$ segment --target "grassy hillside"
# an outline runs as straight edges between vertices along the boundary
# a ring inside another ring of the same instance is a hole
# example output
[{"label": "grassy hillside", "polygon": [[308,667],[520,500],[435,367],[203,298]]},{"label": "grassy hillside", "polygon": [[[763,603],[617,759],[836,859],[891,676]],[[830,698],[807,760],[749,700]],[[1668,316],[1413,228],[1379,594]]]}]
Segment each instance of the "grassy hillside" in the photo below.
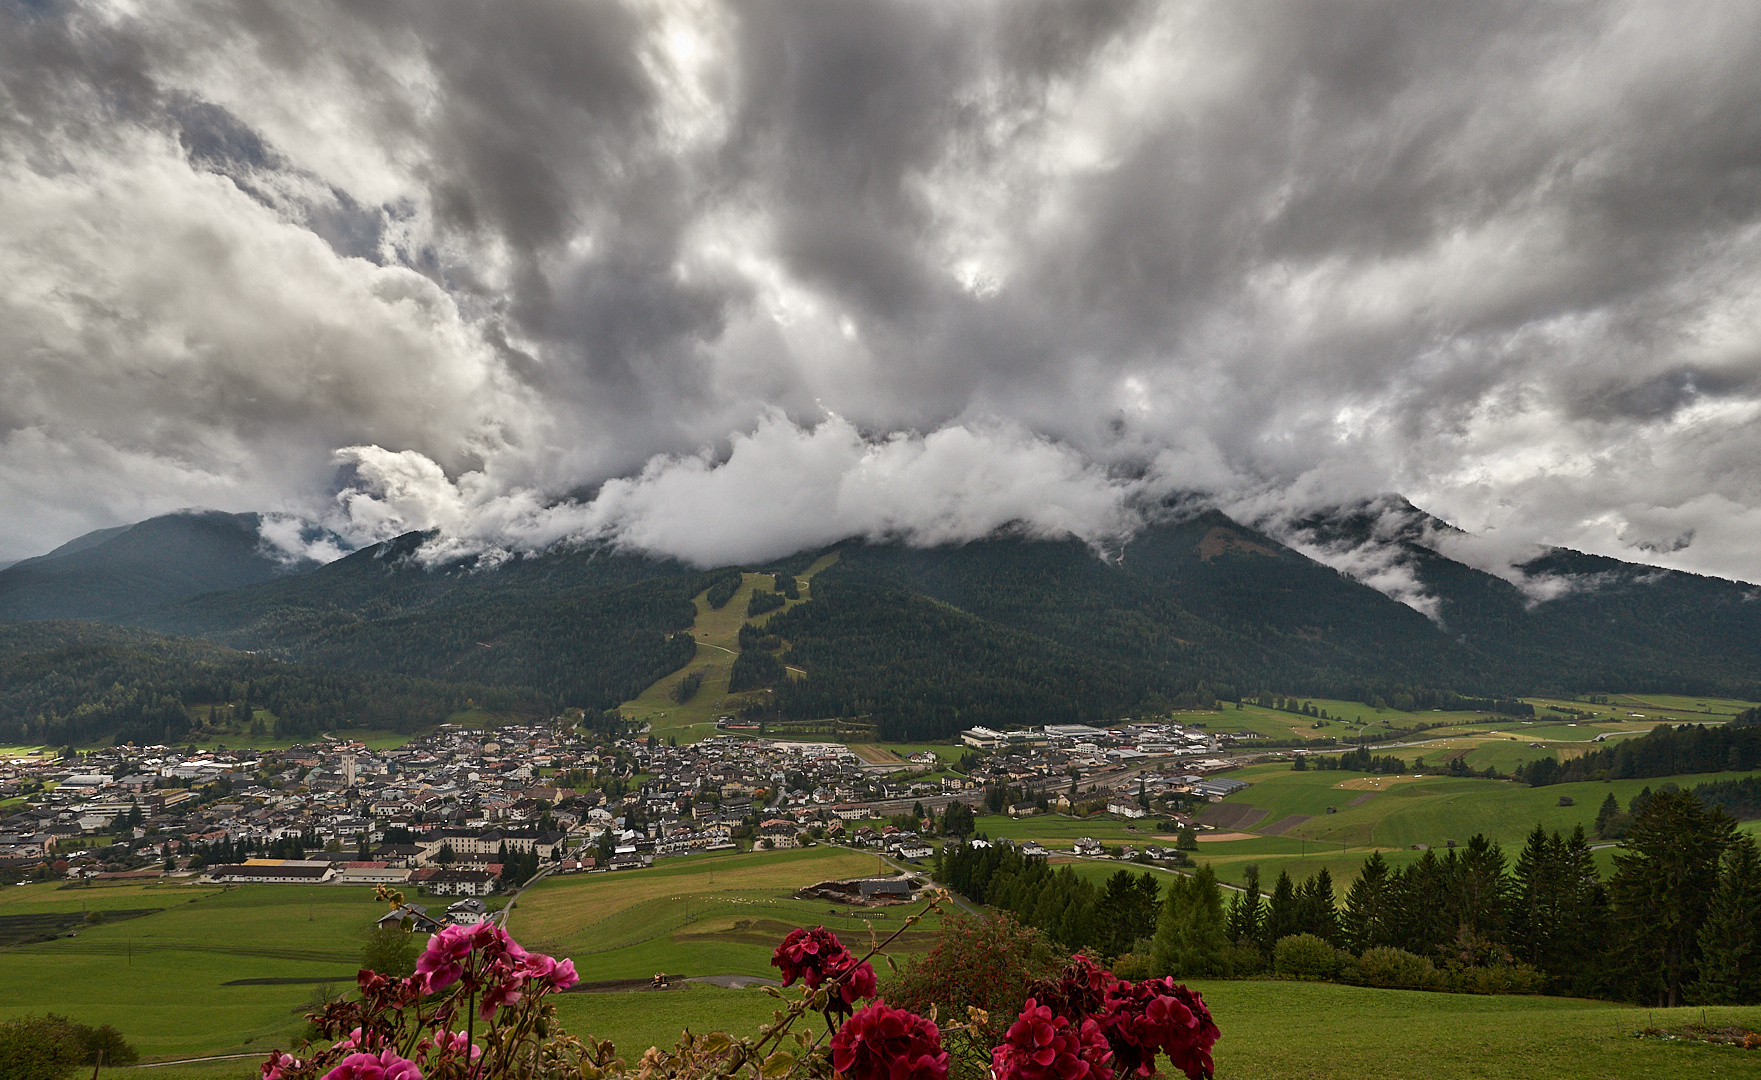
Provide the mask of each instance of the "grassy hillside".
[{"label": "grassy hillside", "polygon": [[[808,569],[797,575],[799,598],[785,601],[784,607],[748,620],[747,605],[754,591],[771,591],[774,578],[771,574],[743,573],[741,587],[719,609],[710,607],[707,587],[691,599],[696,613],[689,630],[696,647],[693,658],[682,667],[660,678],[619,709],[627,719],[651,725],[652,733],[662,738],[676,738],[680,743],[695,742],[714,733],[715,717],[737,713],[746,705],[763,697],[761,690],[729,694],[729,676],[740,649],[738,637],[741,626],[748,621],[761,628],[786,610],[812,600],[812,578],[837,560],[837,552],[819,557]],[[692,675],[702,675],[701,686],[689,700],[681,704],[673,698],[679,684]]]},{"label": "grassy hillside", "polygon": [[[126,920],[86,922],[74,938],[0,948],[0,1017],[55,1011],[91,1024],[114,1023],[147,1059],[238,1052],[283,1045],[302,1028],[303,1004],[324,984],[343,991],[352,983],[372,922],[385,912],[370,888],[276,885],[217,888],[154,883],[64,888],[50,882],[0,890],[0,916],[158,909]],[[794,901],[793,891],[826,878],[876,873],[874,857],[822,846],[798,851],[697,856],[665,861],[651,869],[547,880],[527,892],[511,915],[511,930],[525,944],[575,958],[583,981],[648,977],[657,971],[688,975],[770,975],[769,959],[778,940],[796,925],[825,923],[861,939],[867,934],[862,921],[826,904]],[[582,1027],[601,1035],[588,1016],[605,995],[583,994],[565,998],[565,1015],[583,1015]],[[868,913],[877,927],[897,926],[903,911]],[[273,985],[239,985],[239,980],[285,980]],[[920,932],[907,947],[927,947]],[[706,1001],[733,1001],[706,992]],[[623,1024],[647,1023],[631,1014]]]},{"label": "grassy hillside", "polygon": [[[1202,844],[1197,858],[1214,866],[1222,880],[1239,883],[1246,865],[1259,865],[1263,877],[1287,870],[1300,881],[1326,866],[1342,891],[1371,851],[1382,850],[1395,866],[1418,856],[1411,845],[1424,844],[1440,849],[1451,839],[1464,842],[1478,832],[1500,842],[1510,858],[1536,824],[1566,833],[1581,824],[1593,835],[1594,818],[1603,799],[1611,793],[1624,805],[1642,789],[1672,782],[1685,789],[1703,782],[1738,778],[1753,773],[1725,773],[1528,787],[1514,782],[1454,777],[1372,776],[1336,771],[1292,772],[1287,765],[1267,765],[1230,773],[1252,786],[1225,799],[1219,806],[1258,808],[1266,812],[1251,828],[1256,832],[1284,823],[1281,834]],[[1560,806],[1561,796],[1571,799],[1573,806]]]},{"label": "grassy hillside", "polygon": [[7,888],[0,915],[62,910],[162,907],[157,915],[89,925],[74,938],[0,949],[0,1016],[56,1011],[92,1024],[113,1023],[148,1059],[270,1047],[289,1038],[302,1026],[296,1011],[318,985],[237,985],[238,979],[322,979],[341,989],[353,979],[368,926],[383,910],[370,889],[315,886],[248,886],[220,892],[181,886],[113,886],[61,890],[52,884]]},{"label": "grassy hillside", "polygon": [[[875,857],[829,846],[795,851],[737,855],[710,855],[674,860],[640,873],[584,876],[543,881],[523,897],[509,921],[510,930],[527,945],[557,955],[572,956],[584,980],[643,978],[659,971],[690,976],[719,974],[772,975],[770,959],[776,944],[794,926],[821,924],[866,940],[865,917],[884,934],[897,927],[907,910],[859,911],[818,901],[795,901],[791,894],[800,887],[827,879],[889,872]],[[904,944],[907,949],[927,948],[926,934],[915,929]],[[936,925],[932,916],[923,927]]]}]

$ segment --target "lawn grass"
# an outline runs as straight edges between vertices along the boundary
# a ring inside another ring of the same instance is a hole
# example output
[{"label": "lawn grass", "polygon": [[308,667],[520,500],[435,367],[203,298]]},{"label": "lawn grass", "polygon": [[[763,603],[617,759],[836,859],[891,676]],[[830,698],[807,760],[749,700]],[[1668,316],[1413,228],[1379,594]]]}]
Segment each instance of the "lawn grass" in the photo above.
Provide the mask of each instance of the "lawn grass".
[{"label": "lawn grass", "polygon": [[[129,882],[67,889],[46,883],[0,889],[0,915],[161,908],[156,914],[80,926],[76,937],[0,949],[0,1018],[52,1011],[92,1024],[113,1023],[149,1060],[284,1047],[302,1028],[304,1007],[319,985],[225,985],[239,979],[298,978],[325,980],[341,991],[350,986],[372,923],[385,910],[370,887],[263,885],[228,887]],[[794,926],[827,924],[855,943],[867,939],[866,925],[847,908],[791,897],[798,887],[829,878],[875,874],[878,861],[871,855],[822,846],[801,850],[687,857],[642,870],[545,880],[524,895],[510,916],[510,928],[525,944],[574,958],[584,981],[645,977],[657,971],[690,975],[774,974],[768,963],[777,941]],[[883,934],[902,925],[907,908],[860,912]],[[905,942],[905,952],[928,948],[932,917]]]},{"label": "lawn grass", "polygon": [[[1464,840],[1478,832],[1505,843],[1520,842],[1538,821],[1548,829],[1568,832],[1579,823],[1590,829],[1600,804],[1611,791],[1623,805],[1642,789],[1672,782],[1685,789],[1707,781],[1735,779],[1748,774],[1726,773],[1552,785],[1536,789],[1509,781],[1433,776],[1389,784],[1381,792],[1339,788],[1340,784],[1364,775],[1332,770],[1293,771],[1286,765],[1267,765],[1230,773],[1252,785],[1223,801],[1267,809],[1262,827],[1290,815],[1312,815],[1311,820],[1290,828],[1285,835],[1365,847],[1406,847],[1418,842],[1440,847],[1446,839]],[[1573,806],[1558,806],[1561,796],[1573,799]],[[1369,798],[1356,807],[1349,804],[1367,794]]]},{"label": "lawn grass", "polygon": [[[715,734],[715,717],[735,713],[763,691],[729,694],[728,687],[733,662],[739,651],[738,636],[740,627],[749,620],[762,627],[775,615],[774,611],[751,621],[746,618],[747,604],[754,590],[770,591],[774,578],[768,574],[744,573],[740,589],[719,609],[710,609],[704,592],[693,599],[697,612],[691,632],[697,643],[696,655],[685,666],[645,688],[639,696],[619,707],[624,718],[649,725],[651,733],[662,739],[671,738],[683,743],[696,742]],[[811,599],[811,577],[837,560],[836,553],[822,557],[797,578],[800,597],[786,602],[781,612]],[[673,693],[683,680],[696,672],[703,676],[701,686],[690,701],[681,704],[673,700]]]},{"label": "lawn grass", "polygon": [[[1634,1039],[1635,1032],[1651,1024],[1676,1027],[1701,1019],[1701,1009],[1647,1010],[1603,1002],[1559,998],[1458,995],[1347,987],[1321,983],[1200,981],[1190,984],[1203,994],[1224,1035],[1214,1051],[1218,1076],[1232,1079],[1374,1077],[1384,1080],[1651,1080],[1672,1075],[1701,1078],[1754,1077],[1761,1068],[1756,1051]],[[1761,1027],[1761,1007],[1707,1009],[1709,1020]]]},{"label": "lawn grass", "polygon": [[909,760],[911,755],[927,751],[935,754],[944,765],[956,765],[964,755],[970,751],[969,747],[959,744],[929,743],[884,743],[879,746]]},{"label": "lawn grass", "polygon": [[[216,734],[205,738],[188,740],[199,750],[285,750],[297,745],[312,745],[324,742],[321,736],[280,737],[268,735],[254,736],[242,732]],[[378,729],[335,728],[326,733],[338,739],[362,742],[368,749],[394,749],[425,733],[407,733]],[[463,713],[454,713],[446,719],[458,722],[457,717],[476,714],[481,710],[469,710]],[[497,723],[502,722],[498,714],[484,714],[484,716],[498,716]],[[472,726],[490,726],[486,723],[477,723]],[[104,744],[93,744],[91,748],[97,748]]]}]

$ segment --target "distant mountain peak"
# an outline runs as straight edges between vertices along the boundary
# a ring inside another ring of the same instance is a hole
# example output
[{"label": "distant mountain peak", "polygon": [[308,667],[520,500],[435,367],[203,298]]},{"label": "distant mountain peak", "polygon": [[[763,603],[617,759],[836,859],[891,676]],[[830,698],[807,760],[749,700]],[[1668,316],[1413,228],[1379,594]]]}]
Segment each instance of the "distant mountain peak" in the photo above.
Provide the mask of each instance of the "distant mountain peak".
[{"label": "distant mountain peak", "polygon": [[313,569],[319,564],[268,542],[264,535],[264,515],[191,509],[84,534],[47,553],[0,570],[0,619],[105,619],[206,592],[242,586]]}]

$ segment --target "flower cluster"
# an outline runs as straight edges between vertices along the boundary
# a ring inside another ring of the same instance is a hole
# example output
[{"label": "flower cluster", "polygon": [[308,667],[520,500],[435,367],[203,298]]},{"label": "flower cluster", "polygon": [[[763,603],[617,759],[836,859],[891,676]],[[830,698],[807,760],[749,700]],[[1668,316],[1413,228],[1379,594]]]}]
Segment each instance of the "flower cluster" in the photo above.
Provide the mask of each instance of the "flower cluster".
[{"label": "flower cluster", "polygon": [[566,989],[579,981],[572,961],[527,952],[497,924],[484,922],[469,926],[448,926],[432,936],[416,967],[416,977],[426,993],[437,993],[461,981],[469,992],[480,993],[479,1010],[483,1019],[490,1019],[498,1008],[517,1003],[529,982],[553,991]]},{"label": "flower cluster", "polygon": [[376,1055],[369,1053],[356,1053],[348,1056],[325,1076],[324,1080],[422,1080],[422,1074],[416,1063],[401,1057],[392,1049],[387,1049]]},{"label": "flower cluster", "polygon": [[[261,1080],[631,1080],[662,1075],[692,1080],[751,1072],[771,1080],[804,1080],[834,1073],[839,1080],[948,1080],[951,1053],[942,1045],[945,1032],[976,1066],[987,1059],[996,1080],[1128,1080],[1153,1074],[1160,1053],[1191,1080],[1208,1080],[1214,1074],[1210,1051],[1220,1033],[1199,995],[1167,978],[1125,983],[1087,957],[1076,956],[1058,979],[1038,982],[999,1044],[985,1010],[969,1008],[970,1021],[938,1028],[935,1009],[925,1002],[927,1017],[878,999],[857,1010],[854,1005],[877,994],[875,970],[824,927],[792,930],[772,956],[787,986],[801,981],[804,991],[756,1038],[737,1039],[725,1033],[683,1037],[669,1052],[652,1046],[634,1068],[626,1066],[610,1042],[581,1041],[554,1031],[555,1008],[543,999],[578,982],[572,962],[528,952],[494,922],[444,929],[430,937],[412,976],[402,979],[362,970],[359,999],[334,1001],[311,1019],[332,1044],[311,1050],[304,1061],[275,1050],[261,1068]],[[805,1013],[823,1009],[830,1038],[827,1043],[788,1029]],[[903,928],[868,954],[881,953]]]},{"label": "flower cluster", "polygon": [[882,998],[857,1011],[843,1024],[830,1043],[833,1068],[848,1080],[947,1080],[949,1054],[942,1049],[939,1028],[934,1022],[909,1011],[889,1006]]},{"label": "flower cluster", "polygon": [[1018,1018],[1007,1031],[1004,1042],[993,1050],[992,1071],[998,1080],[1113,1080],[1110,1046],[1098,1023],[1089,1017],[1074,1021],[1029,997]]},{"label": "flower cluster", "polygon": [[1134,1070],[1138,1076],[1150,1076],[1154,1071],[1157,1051],[1166,1054],[1172,1064],[1192,1080],[1212,1077],[1214,1068],[1210,1050],[1221,1035],[1200,995],[1168,977],[1133,983],[1118,982],[1109,990],[1101,1024],[1114,1051],[1115,1060],[1121,1072]]},{"label": "flower cluster", "polygon": [[1112,972],[1096,964],[1088,957],[1079,953],[1074,956],[1057,979],[1035,981],[1029,988],[1029,995],[1041,1005],[1051,1008],[1054,1013],[1076,1020],[1103,1012],[1109,991],[1120,982]]},{"label": "flower cluster", "polygon": [[874,997],[877,992],[877,979],[872,966],[866,961],[858,961],[832,932],[822,926],[809,930],[798,928],[789,933],[773,954],[772,964],[781,971],[785,988],[800,978],[809,990],[825,984],[834,984],[834,994],[827,1011],[848,1015],[858,1000]]},{"label": "flower cluster", "polygon": [[[526,951],[499,924],[484,922],[469,926],[448,926],[430,937],[411,977],[399,979],[365,969],[358,974],[359,999],[332,1002],[311,1018],[320,1032],[335,1041],[326,1049],[316,1049],[303,1061],[277,1050],[261,1068],[261,1080],[486,1080],[503,1077],[517,1060],[523,1069],[546,1055],[567,1057],[576,1043],[545,1041],[555,1009],[542,999],[579,981],[573,962]],[[387,900],[401,905],[401,896],[390,894]]]}]

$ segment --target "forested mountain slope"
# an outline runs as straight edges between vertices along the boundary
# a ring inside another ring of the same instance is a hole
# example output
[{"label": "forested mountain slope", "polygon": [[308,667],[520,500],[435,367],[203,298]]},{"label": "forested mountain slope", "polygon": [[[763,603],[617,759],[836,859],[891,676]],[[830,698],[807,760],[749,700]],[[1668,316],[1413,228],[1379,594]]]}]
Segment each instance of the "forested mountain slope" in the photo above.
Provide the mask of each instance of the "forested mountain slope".
[{"label": "forested mountain slope", "polygon": [[287,663],[204,643],[84,621],[0,622],[0,743],[60,745],[97,742],[173,743],[191,732],[193,706],[213,704],[246,716],[265,708],[276,716],[274,734],[283,737],[309,736],[339,725],[415,730],[433,725],[470,702],[491,709],[542,714],[550,704],[531,692],[446,684],[388,674],[358,674]]},{"label": "forested mountain slope", "polygon": [[558,703],[600,709],[612,707],[689,660],[694,648],[686,634],[695,613],[689,599],[715,579],[676,563],[598,549],[559,552],[485,565],[470,559],[429,569],[411,556],[427,537],[411,534],[355,553],[311,573],[251,587],[200,596],[150,611],[129,621],[163,632],[201,636],[240,648],[266,650],[277,657],[352,671],[386,671],[447,681],[530,687]]},{"label": "forested mountain slope", "polygon": [[[838,561],[815,577],[812,600],[776,614],[761,632],[742,634],[741,686],[758,688],[748,704],[784,719],[863,718],[889,737],[939,736],[970,725],[1102,720],[1262,691],[1368,701],[1405,693],[1421,704],[1445,704],[1454,695],[1506,697],[1546,690],[1624,690],[1761,697],[1761,600],[1750,586],[1555,550],[1528,564],[1531,590],[1453,560],[1424,544],[1423,529],[1391,537],[1348,515],[1310,523],[1306,541],[1319,545],[1381,544],[1403,561],[1435,619],[1215,511],[1155,525],[1104,556],[1079,543],[1004,536],[933,550],[859,541],[837,545]],[[412,533],[306,573],[180,599],[118,620],[335,670],[527,689],[551,706],[612,708],[691,660],[692,598],[727,575],[599,546],[500,560],[462,560],[430,568],[414,556],[428,537]],[[795,573],[818,554],[809,552],[778,565]],[[1534,581],[1551,582],[1552,598],[1536,602]],[[805,678],[785,678],[785,663],[806,671]]]},{"label": "forested mountain slope", "polygon": [[157,517],[129,526],[88,533],[42,556],[24,560],[0,571],[0,619],[109,618],[202,593],[267,581],[283,574],[310,569],[318,564],[288,563],[265,551],[259,533],[259,515],[188,512]]},{"label": "forested mountain slope", "polygon": [[[1500,680],[1532,687],[1621,687],[1631,691],[1752,694],[1761,683],[1761,588],[1722,579],[1630,563],[1562,548],[1550,549],[1512,568],[1526,579],[1527,591],[1512,582],[1446,557],[1427,543],[1427,534],[1452,530],[1402,501],[1408,526],[1373,542],[1391,549],[1425,594],[1433,598],[1442,629],[1455,640],[1497,660]],[[1378,519],[1385,525],[1388,516],[1348,512],[1305,522],[1304,534],[1314,542],[1346,549],[1368,543]]]}]

